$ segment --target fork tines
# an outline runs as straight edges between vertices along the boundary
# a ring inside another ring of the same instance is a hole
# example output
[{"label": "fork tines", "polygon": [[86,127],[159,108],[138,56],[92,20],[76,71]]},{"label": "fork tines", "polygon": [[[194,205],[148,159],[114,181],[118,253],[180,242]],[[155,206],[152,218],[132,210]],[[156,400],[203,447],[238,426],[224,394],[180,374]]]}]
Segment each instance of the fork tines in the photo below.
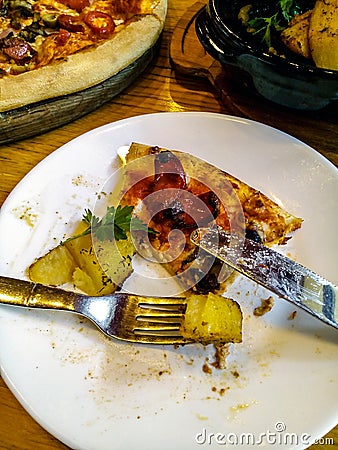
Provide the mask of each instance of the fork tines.
[{"label": "fork tines", "polygon": [[143,298],[141,302],[139,302],[136,314],[137,325],[134,329],[134,333],[136,334],[172,337],[176,337],[180,335],[179,329],[186,307],[186,303],[184,298],[164,298],[155,300],[151,298],[147,299]]}]

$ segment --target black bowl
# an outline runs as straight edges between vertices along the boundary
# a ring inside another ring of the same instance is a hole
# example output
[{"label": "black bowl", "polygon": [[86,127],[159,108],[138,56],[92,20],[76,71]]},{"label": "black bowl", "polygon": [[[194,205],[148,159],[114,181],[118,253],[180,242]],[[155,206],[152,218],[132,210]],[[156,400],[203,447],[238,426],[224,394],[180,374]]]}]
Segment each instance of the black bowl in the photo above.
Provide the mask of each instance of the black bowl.
[{"label": "black bowl", "polygon": [[[248,0],[209,0],[209,4],[201,10],[196,19],[196,31],[198,38],[207,52],[221,63],[236,80],[242,75],[244,80],[250,77],[257,92],[266,98],[276,103],[287,107],[304,110],[319,110],[338,100],[338,71],[318,68],[290,52],[283,57],[270,53],[264,49],[263,44],[245,30],[238,18],[239,9],[248,3]],[[266,2],[256,1],[255,9],[266,8]],[[262,14],[266,14],[265,10]]]}]

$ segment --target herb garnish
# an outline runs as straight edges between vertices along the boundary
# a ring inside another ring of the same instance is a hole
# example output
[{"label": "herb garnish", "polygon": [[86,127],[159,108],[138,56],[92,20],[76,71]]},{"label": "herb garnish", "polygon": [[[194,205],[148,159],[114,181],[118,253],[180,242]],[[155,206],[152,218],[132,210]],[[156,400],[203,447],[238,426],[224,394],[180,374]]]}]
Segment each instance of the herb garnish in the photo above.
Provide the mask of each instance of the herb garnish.
[{"label": "herb garnish", "polygon": [[93,233],[101,242],[105,240],[127,240],[127,231],[145,231],[149,233],[156,234],[157,232],[151,228],[150,228],[138,218],[132,216],[134,206],[125,206],[121,207],[120,205],[116,208],[113,206],[107,208],[107,212],[101,219],[93,214],[90,209],[85,209],[85,213],[81,219],[89,226],[84,231],[65,240],[61,243],[63,244],[83,236]]},{"label": "herb garnish", "polygon": [[268,17],[259,17],[248,21],[249,26],[253,29],[252,33],[255,35],[262,35],[262,41],[266,43],[266,45],[270,48],[272,44],[272,39],[271,35],[274,30],[281,31],[285,28],[280,25],[278,16],[279,16],[278,12],[273,15],[274,16]]},{"label": "herb garnish", "polygon": [[287,22],[291,20],[298,11],[298,7],[295,0],[278,0],[277,5],[276,13],[269,17],[256,17],[252,19],[248,20],[247,24],[249,25],[251,32],[255,35],[259,35],[264,43],[270,48],[272,45],[272,34],[275,32],[280,32],[284,30],[287,26]]}]

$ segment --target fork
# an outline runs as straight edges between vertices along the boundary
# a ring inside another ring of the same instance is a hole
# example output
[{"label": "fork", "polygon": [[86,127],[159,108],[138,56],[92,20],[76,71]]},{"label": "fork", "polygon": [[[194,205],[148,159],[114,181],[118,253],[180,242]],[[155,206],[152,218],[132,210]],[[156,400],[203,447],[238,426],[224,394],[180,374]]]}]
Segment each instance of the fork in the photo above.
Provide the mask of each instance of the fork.
[{"label": "fork", "polygon": [[191,342],[180,335],[180,324],[186,308],[186,298],[168,297],[150,297],[134,295],[127,293],[117,293],[101,296],[89,296],[23,280],[0,276],[0,304],[5,304],[22,307],[35,308],[73,312],[89,319],[107,336],[130,342],[158,344],[183,344]]}]

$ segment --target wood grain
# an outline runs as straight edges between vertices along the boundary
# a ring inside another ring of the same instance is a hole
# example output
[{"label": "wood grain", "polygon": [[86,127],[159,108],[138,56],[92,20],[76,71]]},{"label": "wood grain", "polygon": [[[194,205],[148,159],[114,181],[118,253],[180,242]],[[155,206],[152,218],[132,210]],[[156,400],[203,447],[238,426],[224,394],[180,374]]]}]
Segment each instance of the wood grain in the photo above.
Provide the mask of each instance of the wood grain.
[{"label": "wood grain", "polygon": [[[166,111],[207,111],[249,117],[277,127],[306,142],[338,166],[338,132],[335,120],[324,115],[309,124],[307,116],[299,112],[290,117],[287,111],[280,115],[277,107],[265,107],[252,101],[251,97],[243,95],[240,101],[224,88],[223,95],[228,96],[227,101],[220,101],[219,92],[215,91],[215,86],[207,76],[197,77],[193,74],[186,75],[179,70],[174,70],[170,63],[169,52],[172,34],[178,21],[184,16],[187,8],[194,5],[194,0],[169,0],[169,10],[159,50],[150,66],[128,88],[93,112],[54,130],[37,136],[0,146],[0,203],[1,205],[16,184],[40,161],[59,147],[74,138],[96,127],[121,119],[137,115]],[[0,378],[0,450],[65,450],[67,447],[50,435],[31,418],[14,397]],[[338,450],[338,426],[329,432],[322,444],[312,445],[311,450]],[[196,51],[204,51],[198,45],[195,41]],[[218,76],[225,75],[220,71]],[[234,97],[235,104],[231,104]],[[211,67],[214,62],[210,61]]]}]

